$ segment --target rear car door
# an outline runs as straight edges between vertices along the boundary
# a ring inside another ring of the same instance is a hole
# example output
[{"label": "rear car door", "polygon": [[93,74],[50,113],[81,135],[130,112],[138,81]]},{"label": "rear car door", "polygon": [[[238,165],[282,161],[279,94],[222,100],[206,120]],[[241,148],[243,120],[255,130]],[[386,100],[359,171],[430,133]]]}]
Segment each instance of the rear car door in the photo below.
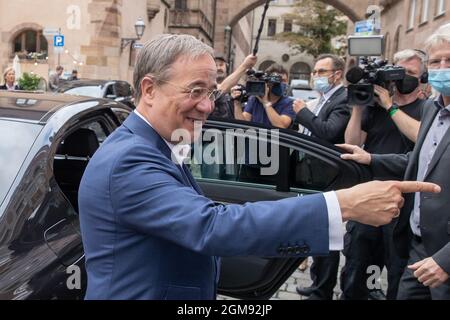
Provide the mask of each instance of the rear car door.
[{"label": "rear car door", "polygon": [[[368,169],[355,163],[341,160],[339,149],[325,142],[287,130],[272,131],[260,126],[242,122],[230,122],[208,121],[203,128],[202,142],[194,145],[190,167],[193,174],[206,196],[218,203],[233,203],[242,204],[246,202],[281,199],[348,187],[370,179],[370,174]],[[219,294],[244,299],[269,299],[295,270],[304,258],[234,257],[236,258],[222,258],[221,275],[219,285]],[[251,158],[256,152],[259,156],[255,164]],[[266,171],[262,174],[261,168]]]}]

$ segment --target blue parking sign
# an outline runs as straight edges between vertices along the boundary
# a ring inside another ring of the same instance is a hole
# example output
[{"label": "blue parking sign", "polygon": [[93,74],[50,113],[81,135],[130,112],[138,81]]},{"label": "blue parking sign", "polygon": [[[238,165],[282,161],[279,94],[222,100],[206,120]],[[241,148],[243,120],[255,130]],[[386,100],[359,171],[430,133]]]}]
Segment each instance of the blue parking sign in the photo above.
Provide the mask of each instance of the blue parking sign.
[{"label": "blue parking sign", "polygon": [[64,36],[62,35],[55,35],[54,38],[54,47],[64,47]]}]

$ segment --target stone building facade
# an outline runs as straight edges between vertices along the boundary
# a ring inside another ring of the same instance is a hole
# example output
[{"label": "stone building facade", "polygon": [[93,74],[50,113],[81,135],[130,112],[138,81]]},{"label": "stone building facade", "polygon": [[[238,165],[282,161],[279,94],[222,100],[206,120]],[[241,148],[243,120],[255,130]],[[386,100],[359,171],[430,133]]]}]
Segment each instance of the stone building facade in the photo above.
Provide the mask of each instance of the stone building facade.
[{"label": "stone building facade", "polygon": [[394,53],[400,50],[409,48],[422,49],[425,41],[439,26],[450,22],[450,1],[446,0],[385,0],[379,2],[383,9],[381,13],[382,32],[385,36],[386,41],[385,50],[385,57],[392,61]]},{"label": "stone building facade", "polygon": [[[131,80],[133,58],[137,49],[133,49],[130,42],[123,49],[121,38],[136,38],[134,23],[140,18],[144,21],[146,28],[142,38],[139,42],[143,42],[154,36],[168,31],[168,20],[170,4],[165,1],[153,0],[49,0],[43,5],[41,1],[24,0],[0,2],[0,66],[2,70],[6,67],[11,65],[15,54],[20,58],[22,72],[33,72],[47,79],[50,74],[60,63],[67,73],[76,68],[82,78],[121,79]],[[44,30],[56,30],[60,30],[65,39],[65,47],[59,50],[54,47],[54,35],[44,35]]]}]

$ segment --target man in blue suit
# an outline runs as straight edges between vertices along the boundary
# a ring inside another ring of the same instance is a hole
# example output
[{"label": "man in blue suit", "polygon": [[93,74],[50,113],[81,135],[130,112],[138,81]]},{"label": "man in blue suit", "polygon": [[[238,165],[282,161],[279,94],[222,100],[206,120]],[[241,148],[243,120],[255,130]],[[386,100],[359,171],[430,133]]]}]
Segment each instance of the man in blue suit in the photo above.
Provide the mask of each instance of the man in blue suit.
[{"label": "man in blue suit", "polygon": [[433,184],[409,182],[372,182],[336,192],[286,199],[274,202],[259,202],[242,205],[218,205],[204,196],[176,150],[179,142],[172,135],[181,129],[188,133],[191,139],[198,138],[194,128],[195,122],[204,123],[214,106],[214,100],[219,94],[216,90],[216,70],[213,49],[191,36],[183,35],[163,35],[146,44],[141,51],[136,64],[134,75],[137,108],[117,130],[109,136],[89,162],[79,189],[79,211],[88,278],[87,299],[215,299],[219,268],[219,256],[257,255],[266,256],[282,256],[279,247],[289,246],[295,249],[292,255],[324,255],[329,251],[342,249],[342,221],[351,219],[374,225],[386,224],[398,213],[403,201],[401,193],[405,191],[438,191],[439,187]]}]

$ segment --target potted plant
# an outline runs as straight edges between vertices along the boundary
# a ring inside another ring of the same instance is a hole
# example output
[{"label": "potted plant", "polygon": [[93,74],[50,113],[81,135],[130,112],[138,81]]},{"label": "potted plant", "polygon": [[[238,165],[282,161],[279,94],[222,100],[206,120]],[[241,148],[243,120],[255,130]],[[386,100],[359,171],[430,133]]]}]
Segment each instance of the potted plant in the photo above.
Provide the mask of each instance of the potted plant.
[{"label": "potted plant", "polygon": [[37,90],[39,85],[40,79],[41,78],[34,74],[25,73],[24,72],[22,76],[18,81],[20,86],[22,90]]}]

